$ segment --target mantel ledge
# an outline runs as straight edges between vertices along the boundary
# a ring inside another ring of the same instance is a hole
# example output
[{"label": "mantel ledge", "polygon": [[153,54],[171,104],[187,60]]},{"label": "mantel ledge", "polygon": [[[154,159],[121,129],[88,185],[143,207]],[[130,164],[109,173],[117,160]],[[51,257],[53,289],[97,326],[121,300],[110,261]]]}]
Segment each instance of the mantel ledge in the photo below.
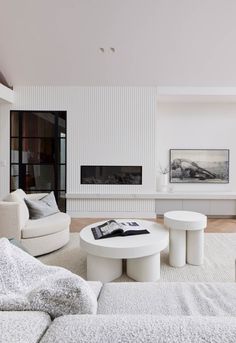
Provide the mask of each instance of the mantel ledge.
[{"label": "mantel ledge", "polygon": [[191,200],[197,199],[202,200],[206,199],[207,200],[236,200],[236,192],[157,192],[155,193],[137,193],[133,194],[125,193],[67,193],[66,196],[67,199],[155,199],[181,199],[187,199]]}]

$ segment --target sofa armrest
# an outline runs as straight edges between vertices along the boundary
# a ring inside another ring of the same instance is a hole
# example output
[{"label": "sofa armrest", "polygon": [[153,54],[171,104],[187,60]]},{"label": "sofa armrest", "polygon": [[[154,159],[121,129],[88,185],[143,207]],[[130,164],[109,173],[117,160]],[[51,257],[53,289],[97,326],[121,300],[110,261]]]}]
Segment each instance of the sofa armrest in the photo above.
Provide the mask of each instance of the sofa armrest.
[{"label": "sofa armrest", "polygon": [[1,237],[12,238],[20,239],[21,237],[21,231],[25,224],[24,219],[22,215],[22,206],[24,205],[19,202],[12,202],[0,201],[0,235]]},{"label": "sofa armrest", "polygon": [[47,193],[34,193],[30,194],[27,194],[27,197],[26,198],[30,200],[39,200],[43,198],[45,196],[49,194]]}]

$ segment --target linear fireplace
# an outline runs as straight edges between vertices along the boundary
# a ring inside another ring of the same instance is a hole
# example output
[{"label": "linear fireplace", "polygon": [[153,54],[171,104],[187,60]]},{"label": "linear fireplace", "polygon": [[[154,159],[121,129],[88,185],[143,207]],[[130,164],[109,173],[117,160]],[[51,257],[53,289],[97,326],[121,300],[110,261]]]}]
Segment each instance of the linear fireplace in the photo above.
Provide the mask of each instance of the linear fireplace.
[{"label": "linear fireplace", "polygon": [[81,166],[81,184],[113,184],[115,185],[119,184],[134,185],[138,185],[142,184],[142,166],[96,166],[92,165],[90,166]]}]

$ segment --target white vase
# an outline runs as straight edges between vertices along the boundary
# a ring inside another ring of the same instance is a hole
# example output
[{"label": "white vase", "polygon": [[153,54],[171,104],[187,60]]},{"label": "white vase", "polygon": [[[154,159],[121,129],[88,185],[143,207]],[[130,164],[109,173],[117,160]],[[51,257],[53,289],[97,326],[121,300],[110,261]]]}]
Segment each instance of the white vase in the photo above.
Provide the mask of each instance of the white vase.
[{"label": "white vase", "polygon": [[161,192],[168,192],[169,188],[169,174],[161,174],[160,181],[160,188]]}]

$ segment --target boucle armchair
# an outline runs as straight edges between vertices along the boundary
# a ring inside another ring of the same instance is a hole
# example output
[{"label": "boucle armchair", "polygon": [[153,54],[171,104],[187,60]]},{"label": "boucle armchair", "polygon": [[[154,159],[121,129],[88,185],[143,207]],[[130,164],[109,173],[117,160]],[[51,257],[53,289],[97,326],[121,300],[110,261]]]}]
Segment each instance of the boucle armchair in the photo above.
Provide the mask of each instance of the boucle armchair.
[{"label": "boucle armchair", "polygon": [[42,255],[58,249],[68,243],[69,239],[69,228],[71,219],[69,215],[65,213],[59,212],[44,218],[33,220],[29,220],[29,212],[23,198],[34,200],[40,199],[47,194],[42,193],[30,194],[26,194],[23,190],[19,189],[11,193],[0,202],[0,237],[13,238],[20,240],[22,244],[31,255],[36,256]]}]

